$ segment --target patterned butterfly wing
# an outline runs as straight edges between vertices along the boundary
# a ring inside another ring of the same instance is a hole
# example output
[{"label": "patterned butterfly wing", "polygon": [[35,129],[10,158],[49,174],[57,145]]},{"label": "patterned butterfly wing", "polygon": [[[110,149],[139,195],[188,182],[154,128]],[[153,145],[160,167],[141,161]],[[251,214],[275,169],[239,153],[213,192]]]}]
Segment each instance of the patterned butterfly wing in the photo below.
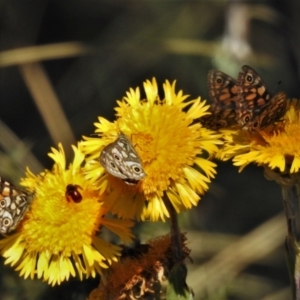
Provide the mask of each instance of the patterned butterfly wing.
[{"label": "patterned butterfly wing", "polygon": [[250,67],[246,65],[242,67],[242,72],[239,73],[237,84],[238,97],[237,106],[237,117],[239,124],[249,131],[252,132],[256,130],[263,129],[272,124],[281,120],[286,111],[287,102],[287,98],[285,94],[281,92],[272,97],[268,91],[265,84],[259,75]]},{"label": "patterned butterfly wing", "polygon": [[210,97],[212,101],[210,108],[211,115],[205,116],[200,119],[200,121],[203,125],[205,127],[213,129],[217,129],[230,126],[236,124],[236,105],[237,97],[236,80],[224,73],[220,71],[214,70],[209,70],[207,77],[207,81],[209,93]]},{"label": "patterned butterfly wing", "polygon": [[242,68],[242,72],[239,73],[237,83],[237,91],[238,95],[237,108],[237,118],[240,125],[243,126],[252,121],[255,117],[259,115],[261,111],[271,100],[271,96],[267,90],[265,84],[261,78],[250,66],[244,65]]},{"label": "patterned butterfly wing", "polygon": [[8,182],[0,178],[0,233],[5,234],[9,233],[15,229],[19,224],[25,215],[28,208],[32,200],[32,196],[22,191],[17,189],[12,185]]},{"label": "patterned butterfly wing", "polygon": [[285,113],[287,109],[287,98],[285,93],[281,92],[280,92],[273,97],[267,105],[261,109],[261,113],[257,116],[254,117],[252,121],[250,121],[247,125],[248,131],[253,132],[259,129],[263,129],[270,125],[275,123],[276,122],[281,120]]},{"label": "patterned butterfly wing", "polygon": [[118,138],[112,143],[106,146],[102,151],[100,155],[100,161],[101,165],[105,168],[108,173],[114,176],[123,180],[126,184],[131,185],[135,185],[142,179],[146,176],[146,174],[143,169],[141,160],[138,154],[132,145],[130,141],[125,134],[120,134]]}]

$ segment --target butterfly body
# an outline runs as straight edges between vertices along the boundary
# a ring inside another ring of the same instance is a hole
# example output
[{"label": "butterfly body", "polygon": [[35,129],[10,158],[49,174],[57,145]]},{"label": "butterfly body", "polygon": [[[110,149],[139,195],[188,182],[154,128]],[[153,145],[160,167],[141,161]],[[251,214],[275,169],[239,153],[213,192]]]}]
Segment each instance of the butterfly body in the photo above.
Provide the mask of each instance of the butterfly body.
[{"label": "butterfly body", "polygon": [[210,97],[212,101],[210,108],[211,115],[205,116],[200,119],[200,123],[201,123],[206,127],[212,129],[217,129],[237,124],[236,117],[236,109],[237,93],[236,80],[224,73],[220,71],[214,70],[209,70],[207,77],[207,83]]},{"label": "butterfly body", "polygon": [[263,129],[272,124],[281,120],[286,111],[287,103],[287,98],[285,93],[281,92],[272,97],[268,91],[265,84],[259,75],[250,67],[246,65],[242,67],[242,72],[239,73],[237,84],[238,101],[237,102],[237,119],[239,124],[250,132],[261,129]]},{"label": "butterfly body", "polygon": [[116,140],[112,143],[106,146],[102,151],[100,155],[100,162],[107,172],[112,175],[123,180],[126,184],[131,185],[135,185],[142,179],[147,175],[143,169],[141,160],[138,154],[134,148],[130,141],[125,134],[121,133]]},{"label": "butterfly body", "polygon": [[25,215],[30,204],[32,200],[32,196],[22,191],[17,189],[12,185],[8,182],[0,178],[0,233],[5,234],[9,233],[15,229],[19,224]]}]

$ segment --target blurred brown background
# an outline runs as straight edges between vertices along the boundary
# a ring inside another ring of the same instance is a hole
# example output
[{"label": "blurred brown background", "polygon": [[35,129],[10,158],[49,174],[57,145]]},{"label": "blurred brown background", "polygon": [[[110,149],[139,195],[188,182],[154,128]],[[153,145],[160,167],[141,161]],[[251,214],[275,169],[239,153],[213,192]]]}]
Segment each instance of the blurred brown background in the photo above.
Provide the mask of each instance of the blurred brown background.
[{"label": "blurred brown background", "polygon": [[[52,163],[46,153],[60,141],[65,146],[68,157],[72,157],[70,145],[81,139],[82,135],[90,135],[94,129],[93,124],[99,115],[113,121],[115,101],[122,98],[130,87],[142,86],[142,82],[155,76],[161,87],[164,80],[177,80],[177,87],[194,98],[200,96],[204,99],[208,99],[206,76],[208,69],[216,68],[236,78],[242,64],[250,64],[264,79],[272,93],[283,90],[291,97],[299,97],[300,69],[300,13],[300,4],[296,1],[140,1],[16,0],[0,0],[0,174],[16,183],[23,176],[26,165],[36,172],[45,167],[51,167]],[[196,208],[180,216],[181,225],[188,235],[194,263],[188,263],[189,275],[188,282],[196,293],[195,299],[263,299],[268,300],[291,299],[288,274],[285,262],[284,246],[285,224],[280,214],[282,210],[280,189],[275,183],[266,180],[262,169],[251,165],[239,174],[237,168],[228,163],[219,163],[217,176],[210,189]],[[4,266],[2,257],[0,263],[0,300],[21,299],[86,299],[89,293],[99,283],[99,278],[80,282],[74,279],[53,288],[39,281],[24,280],[9,267]],[[168,231],[165,224],[146,224],[136,227],[142,241]]]}]

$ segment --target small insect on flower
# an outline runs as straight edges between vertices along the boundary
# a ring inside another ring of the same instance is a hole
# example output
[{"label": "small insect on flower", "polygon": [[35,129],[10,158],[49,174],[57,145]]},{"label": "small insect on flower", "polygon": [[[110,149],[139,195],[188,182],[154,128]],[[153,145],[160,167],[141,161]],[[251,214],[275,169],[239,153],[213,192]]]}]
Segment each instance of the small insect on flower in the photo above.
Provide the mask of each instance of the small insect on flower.
[{"label": "small insect on flower", "polygon": [[78,184],[72,185],[74,184],[68,184],[66,188],[66,190],[65,195],[68,202],[74,201],[72,202],[78,203],[82,201],[82,196],[78,189],[82,189],[81,186],[77,185]]},{"label": "small insect on flower", "polygon": [[30,195],[23,191],[16,188],[12,184],[0,177],[0,233],[3,235],[9,233],[15,229],[19,224],[23,218],[32,200],[33,193]]},{"label": "small insect on flower", "polygon": [[100,155],[100,162],[107,172],[112,175],[123,180],[126,184],[131,185],[135,185],[142,179],[146,176],[146,174],[142,166],[141,160],[138,154],[134,148],[131,142],[125,134],[121,133],[115,141],[107,145],[102,151]]}]

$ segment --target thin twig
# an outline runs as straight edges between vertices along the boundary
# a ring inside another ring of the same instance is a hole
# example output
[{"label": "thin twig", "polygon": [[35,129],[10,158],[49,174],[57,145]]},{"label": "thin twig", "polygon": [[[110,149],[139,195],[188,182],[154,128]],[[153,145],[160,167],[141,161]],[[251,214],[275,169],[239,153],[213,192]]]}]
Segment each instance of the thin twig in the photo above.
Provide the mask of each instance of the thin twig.
[{"label": "thin twig", "polygon": [[85,53],[90,52],[91,48],[83,44],[76,42],[69,42],[67,43],[60,43],[38,46],[27,47],[9,50],[0,52],[0,67],[6,67],[14,65],[21,65],[19,64],[38,62],[43,60],[58,59],[77,56],[87,54]]},{"label": "thin twig", "polygon": [[41,64],[37,63],[27,63],[29,64],[20,65],[20,70],[27,85],[48,129],[49,132],[56,145],[60,142],[65,146],[69,146],[65,150],[68,155],[72,148],[68,145],[75,143],[75,138],[62,108],[48,77]]}]

